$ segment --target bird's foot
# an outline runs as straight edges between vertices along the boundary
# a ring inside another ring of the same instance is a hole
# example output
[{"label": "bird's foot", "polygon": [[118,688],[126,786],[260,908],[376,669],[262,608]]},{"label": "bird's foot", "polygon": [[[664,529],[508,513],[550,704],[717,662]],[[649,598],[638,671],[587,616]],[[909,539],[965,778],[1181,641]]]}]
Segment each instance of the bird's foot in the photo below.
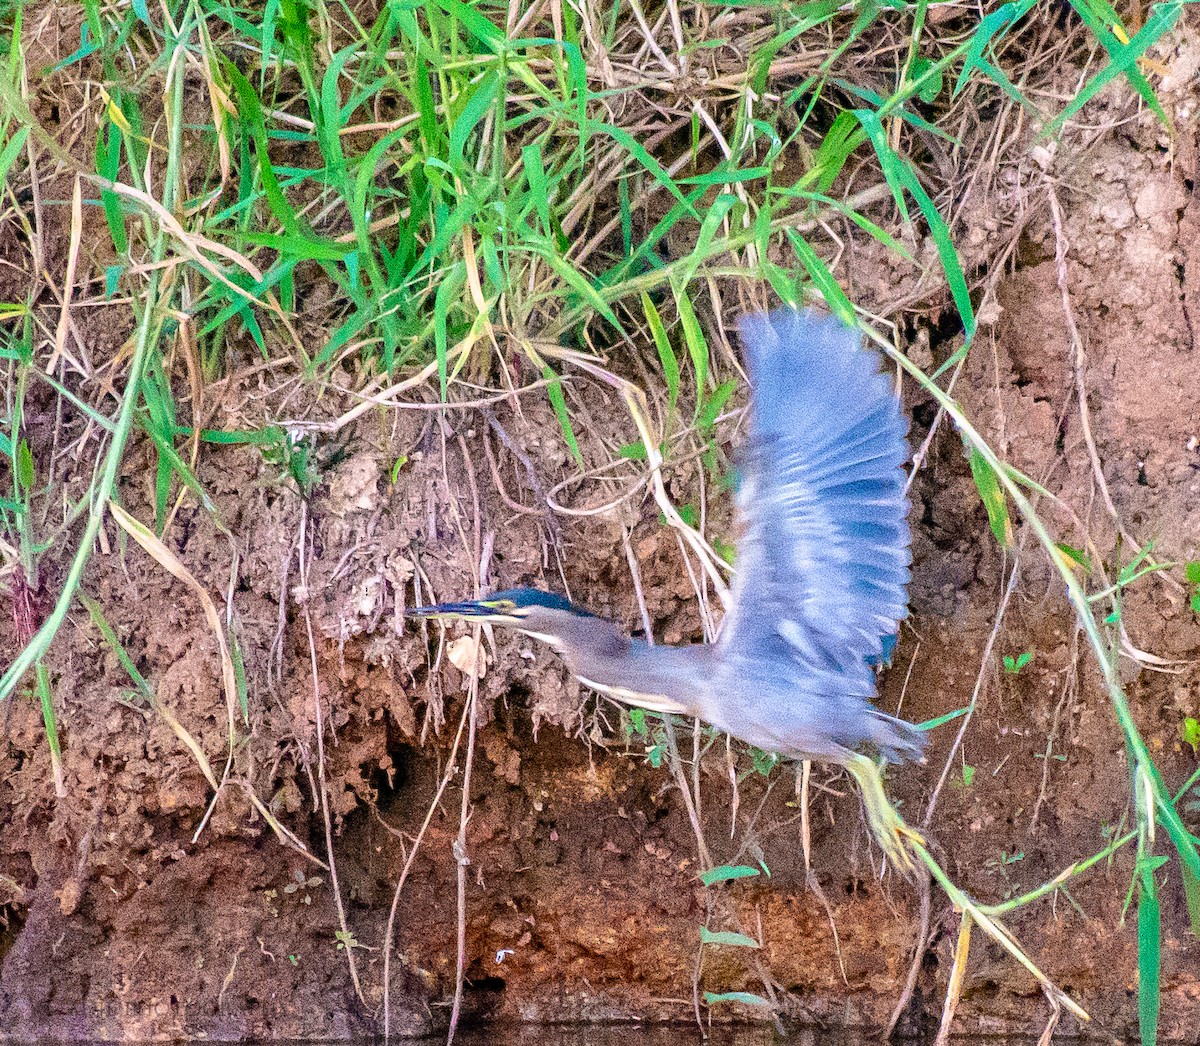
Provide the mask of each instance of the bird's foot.
[{"label": "bird's foot", "polygon": [[855,753],[844,763],[858,784],[870,829],[890,862],[905,875],[911,875],[915,870],[912,845],[925,849],[926,840],[919,832],[907,825],[886,795],[880,771],[876,763],[866,756]]}]

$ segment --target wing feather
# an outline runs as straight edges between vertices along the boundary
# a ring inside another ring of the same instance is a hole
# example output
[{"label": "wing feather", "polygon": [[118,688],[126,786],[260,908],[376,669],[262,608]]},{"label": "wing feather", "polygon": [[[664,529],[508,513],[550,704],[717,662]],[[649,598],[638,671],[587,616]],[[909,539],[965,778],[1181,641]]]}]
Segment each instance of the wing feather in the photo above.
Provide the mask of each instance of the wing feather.
[{"label": "wing feather", "polygon": [[911,552],[902,466],[909,459],[905,422],[876,352],[863,350],[858,334],[835,320],[787,309],[743,319],[741,329],[753,390],[739,509],[744,523],[734,601],[718,643],[738,657],[776,656],[782,642],[807,673],[835,672],[848,693],[865,696],[873,693],[873,679],[864,664],[881,656],[885,638],[893,635],[906,613]]}]

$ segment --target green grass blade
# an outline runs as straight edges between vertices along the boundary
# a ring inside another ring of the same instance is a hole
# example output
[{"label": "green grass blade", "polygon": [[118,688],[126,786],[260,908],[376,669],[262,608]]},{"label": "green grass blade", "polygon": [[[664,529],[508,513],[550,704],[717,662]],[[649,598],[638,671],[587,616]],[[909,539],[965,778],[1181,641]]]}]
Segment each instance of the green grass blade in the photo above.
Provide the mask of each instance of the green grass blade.
[{"label": "green grass blade", "polygon": [[281,189],[271,160],[268,139],[260,99],[250,83],[232,63],[226,63],[225,72],[234,86],[238,101],[240,126],[254,144],[255,161],[268,206],[289,235],[298,235],[299,223],[294,210],[288,202]]},{"label": "green grass blade", "polygon": [[[1080,90],[1071,101],[1048,126],[1047,133],[1054,134],[1101,90],[1116,77],[1135,69],[1136,63],[1151,46],[1174,27],[1181,13],[1183,4],[1177,1],[1155,5],[1145,25],[1128,43],[1109,46],[1105,36],[1100,37],[1110,55],[1110,63]],[[1169,127],[1169,122],[1155,98],[1151,107]],[[1105,28],[1105,34],[1111,36]]]},{"label": "green grass blade", "polygon": [[465,264],[459,260],[444,274],[435,294],[434,311],[434,341],[440,394],[442,402],[446,401],[448,386],[449,313],[452,302],[456,301],[465,282]]},{"label": "green grass blade", "polygon": [[903,199],[904,189],[912,195],[928,225],[944,270],[949,288],[962,322],[968,346],[972,340],[975,330],[975,320],[968,286],[948,228],[934,204],[920,183],[910,163],[890,148],[885,131],[877,114],[869,109],[854,110],[875,150],[887,181],[901,213],[907,217],[907,211]]},{"label": "green grass blade", "polygon": [[651,175],[658,184],[672,195],[694,219],[701,220],[690,200],[686,198],[668,171],[630,134],[622,128],[603,122],[589,119],[580,127],[580,131],[590,134],[604,134],[612,138],[619,145]]},{"label": "green grass blade", "polygon": [[971,72],[985,64],[984,53],[995,41],[1003,37],[1008,30],[1012,26],[1030,10],[1036,0],[1021,0],[1021,2],[1006,3],[982,19],[971,34],[964,57],[962,67],[953,91],[956,97],[969,81]]},{"label": "green grass blade", "polygon": [[98,603],[82,589],[78,589],[75,595],[87,610],[93,622],[112,651],[133,682],[137,689],[148,703],[152,703],[154,698],[153,688],[137,668],[111,626]]},{"label": "green grass blade", "polygon": [[61,748],[53,702],[53,694],[48,669],[40,658],[36,664],[35,672],[36,686],[42,711],[44,727],[50,752],[51,767],[56,796],[63,799],[67,794],[62,767]]},{"label": "green grass blade", "polygon": [[192,469],[182,458],[172,444],[169,438],[150,425],[142,425],[154,443],[161,460],[195,496],[205,510],[220,526],[220,521],[216,506],[204,490]]},{"label": "green grass blade", "polygon": [[4,183],[9,169],[24,145],[29,133],[29,128],[23,126],[18,128],[14,134],[0,151],[0,183]]},{"label": "green grass blade", "polygon": [[[956,146],[960,146],[961,142],[952,135],[926,120],[906,110],[902,104],[893,103],[888,110],[888,115],[900,119],[914,127]],[[868,102],[881,109],[888,103],[879,93],[856,85],[846,80],[837,80],[833,82],[848,93]],[[838,117],[851,115],[842,112]]]},{"label": "green grass blade", "polygon": [[[106,120],[97,139],[96,158],[97,171],[110,182],[116,182],[119,176],[122,138],[119,130],[111,120]],[[102,207],[114,248],[118,255],[125,255],[128,250],[128,238],[119,197],[110,190],[102,187],[100,193]],[[0,181],[4,173],[0,172]]]},{"label": "green grass blade", "polygon": [[600,315],[620,333],[623,329],[621,323],[612,309],[582,272],[561,257],[550,246],[532,242],[525,245],[533,252],[540,256],[561,280],[584,300],[588,306]]},{"label": "green grass blade", "polygon": [[[1121,26],[1121,19],[1113,7],[1104,0],[1071,0],[1071,5],[1112,59],[1120,59],[1122,47],[1129,44],[1128,36],[1121,40],[1115,33]],[[1149,82],[1134,62],[1124,69],[1126,79],[1164,126],[1170,126],[1170,122]],[[1151,45],[1156,41],[1150,40]]]},{"label": "green grass blade", "polygon": [[1186,903],[1191,931],[1196,938],[1200,938],[1200,879],[1187,861],[1181,861],[1181,869]]},{"label": "green grass blade", "polygon": [[465,164],[464,152],[469,136],[475,133],[488,112],[493,108],[500,89],[500,81],[497,73],[487,74],[473,93],[452,125],[449,136],[449,158],[451,165],[461,166]]},{"label": "green grass blade", "polygon": [[854,223],[874,239],[902,258],[911,262],[915,260],[907,248],[881,227],[854,209],[846,206],[843,202],[819,193],[797,190],[791,187],[782,187],[774,190],[777,194],[811,200],[839,213]]},{"label": "green grass blade", "polygon": [[736,991],[720,993],[714,993],[705,991],[704,996],[705,1003],[710,1006],[725,1003],[737,1003],[745,1005],[768,1007],[772,1004],[763,997],[753,993],[741,991]]},{"label": "green grass blade", "polygon": [[668,337],[659,313],[649,296],[643,292],[641,297],[643,310],[654,341],[661,364],[668,391],[668,410],[674,411],[680,390],[680,370],[677,357]]},{"label": "green grass blade", "polygon": [[553,230],[544,158],[539,142],[535,142],[522,147],[522,162],[534,206],[541,223],[544,235],[548,238],[553,236]]},{"label": "green grass blade", "polygon": [[690,253],[678,279],[680,286],[686,289],[699,267],[708,257],[712,243],[731,209],[739,202],[736,196],[729,194],[720,194],[706,214],[701,226],[697,241]]},{"label": "green grass blade", "polygon": [[586,467],[577,440],[559,377],[549,366],[545,365],[542,370],[542,374],[547,383],[547,393],[567,445],[574,459],[581,470]]},{"label": "green grass blade", "polygon": [[692,362],[695,379],[696,401],[696,412],[699,413],[705,397],[704,389],[707,380],[709,351],[704,335],[685,290],[672,285],[685,342]]},{"label": "green grass blade", "polygon": [[813,249],[795,230],[788,229],[788,236],[796,255],[831,311],[848,326],[854,327],[857,322],[854,307],[829,268]]},{"label": "green grass blade", "polygon": [[745,878],[759,876],[760,869],[751,866],[739,865],[734,866],[723,865],[705,871],[700,875],[700,879],[704,886],[710,887],[719,883]]},{"label": "green grass blade", "polygon": [[1140,1038],[1143,1046],[1156,1046],[1159,1019],[1161,960],[1160,952],[1161,922],[1160,906],[1153,878],[1153,870],[1145,869],[1141,876],[1137,915],[1138,959],[1138,1011]]},{"label": "green grass blade", "polygon": [[234,673],[236,691],[239,705],[245,725],[249,726],[248,689],[244,658],[241,644],[234,629],[230,628],[228,633],[229,651]]}]

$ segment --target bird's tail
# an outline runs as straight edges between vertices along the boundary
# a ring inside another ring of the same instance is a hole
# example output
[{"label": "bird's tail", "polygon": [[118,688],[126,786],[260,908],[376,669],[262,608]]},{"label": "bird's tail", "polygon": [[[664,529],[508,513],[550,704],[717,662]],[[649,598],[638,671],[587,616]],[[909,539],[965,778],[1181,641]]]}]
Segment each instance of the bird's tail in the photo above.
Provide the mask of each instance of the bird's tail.
[{"label": "bird's tail", "polygon": [[910,760],[922,761],[927,739],[925,733],[911,723],[887,714],[877,709],[872,709],[871,732],[868,739],[889,762],[900,763]]}]

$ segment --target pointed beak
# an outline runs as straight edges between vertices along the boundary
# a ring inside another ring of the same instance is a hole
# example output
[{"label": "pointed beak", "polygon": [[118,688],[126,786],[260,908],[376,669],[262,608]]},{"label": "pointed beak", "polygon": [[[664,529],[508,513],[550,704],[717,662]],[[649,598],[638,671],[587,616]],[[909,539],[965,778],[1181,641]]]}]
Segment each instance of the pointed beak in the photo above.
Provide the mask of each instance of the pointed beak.
[{"label": "pointed beak", "polygon": [[500,620],[505,617],[482,601],[467,601],[465,602],[452,602],[409,609],[405,612],[407,617],[437,620],[475,619],[480,620]]}]

